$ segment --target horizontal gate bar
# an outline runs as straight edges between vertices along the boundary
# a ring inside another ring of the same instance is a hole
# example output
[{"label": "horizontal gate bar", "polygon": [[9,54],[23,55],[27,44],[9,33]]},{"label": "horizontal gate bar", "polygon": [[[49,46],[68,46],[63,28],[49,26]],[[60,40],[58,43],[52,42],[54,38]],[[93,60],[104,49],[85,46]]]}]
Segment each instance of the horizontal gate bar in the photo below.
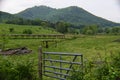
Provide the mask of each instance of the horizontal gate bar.
[{"label": "horizontal gate bar", "polygon": [[83,63],[77,62],[72,62],[60,60],[47,59],[43,59],[43,61],[47,61],[58,62],[70,64],[74,64],[81,65]]},{"label": "horizontal gate bar", "polygon": [[57,72],[46,70],[44,70],[44,72],[53,73],[59,75],[69,76],[69,74],[65,74]]},{"label": "horizontal gate bar", "polygon": [[[61,70],[65,70],[68,71],[68,70],[72,71],[72,69],[67,68],[63,68],[52,66],[44,66],[44,67],[57,69]],[[80,72],[78,70],[74,70],[76,72]]]},{"label": "horizontal gate bar", "polygon": [[82,54],[80,54],[74,53],[76,54],[67,53],[55,52],[45,52],[42,54],[49,54],[56,55],[60,55],[73,56],[82,56]]},{"label": "horizontal gate bar", "polygon": [[58,79],[62,80],[66,80],[67,79],[59,77],[48,75],[49,74],[44,74],[44,76],[45,76]]},{"label": "horizontal gate bar", "polygon": [[62,70],[73,70],[68,68],[63,68],[52,66],[43,66],[45,67],[57,69]]}]

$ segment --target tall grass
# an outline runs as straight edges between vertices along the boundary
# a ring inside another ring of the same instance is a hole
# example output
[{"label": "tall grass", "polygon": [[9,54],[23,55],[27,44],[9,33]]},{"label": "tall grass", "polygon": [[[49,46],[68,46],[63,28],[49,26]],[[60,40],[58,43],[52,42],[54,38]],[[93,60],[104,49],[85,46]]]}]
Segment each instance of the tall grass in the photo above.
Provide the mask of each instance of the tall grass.
[{"label": "tall grass", "polygon": [[15,60],[14,61],[9,59],[10,58],[8,58],[4,56],[5,57],[1,56],[0,57],[0,80],[36,80],[37,79],[36,70],[35,71],[33,61],[29,60],[27,62],[22,60],[23,61],[19,61]]},{"label": "tall grass", "polygon": [[[79,70],[79,72],[74,72],[70,78],[70,80],[120,80],[120,53],[119,52],[115,54],[117,55],[111,55],[112,57],[101,58],[100,56],[102,55],[98,55],[99,57],[95,60],[90,60],[92,61],[88,60],[86,65],[85,63],[84,65],[84,69],[82,74]],[[101,59],[98,59],[99,58]]]}]

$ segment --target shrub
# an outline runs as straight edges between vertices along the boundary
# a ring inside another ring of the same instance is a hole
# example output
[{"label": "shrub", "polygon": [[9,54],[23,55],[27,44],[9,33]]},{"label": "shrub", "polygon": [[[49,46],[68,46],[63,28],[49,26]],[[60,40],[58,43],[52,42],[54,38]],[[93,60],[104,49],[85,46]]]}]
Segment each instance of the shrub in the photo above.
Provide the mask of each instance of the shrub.
[{"label": "shrub", "polygon": [[120,54],[119,52],[113,55],[110,56],[112,57],[108,57],[102,58],[101,55],[102,54],[100,54],[95,57],[97,59],[90,60],[86,60],[88,61],[84,63],[84,66],[83,73],[79,71],[80,72],[77,72],[73,71],[72,74],[72,76],[68,79],[73,80],[120,80]]},{"label": "shrub", "polygon": [[76,68],[74,69],[73,70],[70,77],[69,76],[69,80],[83,80],[83,75],[84,77],[83,71],[84,70],[80,69],[77,71],[74,70],[78,68]]},{"label": "shrub", "polygon": [[115,68],[119,68],[120,70],[120,51],[119,53],[113,56],[112,59],[112,64]]},{"label": "shrub", "polygon": [[24,29],[23,32],[23,34],[32,34],[32,30],[30,29]]},{"label": "shrub", "polygon": [[31,61],[25,62],[16,62],[18,63],[11,61],[10,61],[7,59],[4,59],[0,60],[0,80],[36,80],[35,70],[33,69],[33,65]]},{"label": "shrub", "polygon": [[80,72],[73,72],[71,78],[70,76],[69,80],[83,80],[83,73],[79,71]]},{"label": "shrub", "polygon": [[109,66],[111,66],[110,71],[110,76],[111,80],[113,79],[120,80],[120,52],[117,53],[117,54],[111,57],[111,61],[113,61],[110,63],[113,63]]},{"label": "shrub", "polygon": [[14,32],[14,28],[9,28],[9,32]]}]

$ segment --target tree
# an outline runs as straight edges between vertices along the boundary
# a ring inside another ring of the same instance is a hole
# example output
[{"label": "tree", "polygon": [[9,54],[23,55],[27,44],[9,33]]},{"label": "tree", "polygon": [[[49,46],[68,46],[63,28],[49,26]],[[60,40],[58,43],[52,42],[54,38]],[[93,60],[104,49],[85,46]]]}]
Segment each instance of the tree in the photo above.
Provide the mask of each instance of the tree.
[{"label": "tree", "polygon": [[91,33],[95,35],[96,33],[97,35],[98,30],[98,26],[93,24],[94,25],[90,25],[90,30],[93,32]]},{"label": "tree", "polygon": [[98,27],[98,33],[104,33],[104,28],[100,27]]},{"label": "tree", "polygon": [[112,33],[115,34],[120,34],[120,27],[113,27],[112,29]]},{"label": "tree", "polygon": [[32,25],[41,25],[41,21],[42,22],[40,19],[36,19],[31,21]]},{"label": "tree", "polygon": [[69,24],[64,22],[57,22],[55,26],[56,30],[57,31],[61,33],[67,33],[68,32],[68,28]]},{"label": "tree", "polygon": [[105,28],[105,32],[106,34],[110,34],[111,32],[111,28],[107,28],[109,27]]},{"label": "tree", "polygon": [[98,26],[96,25],[89,25],[85,26],[82,30],[82,33],[85,34],[90,35],[94,35],[98,33]]},{"label": "tree", "polygon": [[74,28],[68,28],[68,33],[70,33],[74,34],[76,32]]}]

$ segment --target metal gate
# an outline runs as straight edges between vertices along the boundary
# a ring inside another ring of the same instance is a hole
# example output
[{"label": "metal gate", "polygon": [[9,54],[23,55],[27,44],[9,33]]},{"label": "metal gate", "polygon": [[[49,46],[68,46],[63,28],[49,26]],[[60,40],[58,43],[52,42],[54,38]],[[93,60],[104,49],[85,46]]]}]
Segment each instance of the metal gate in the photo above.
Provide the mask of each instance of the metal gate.
[{"label": "metal gate", "polygon": [[71,72],[73,71],[78,72],[76,71],[81,71],[82,73],[83,69],[83,56],[82,54],[70,53],[54,52],[42,52],[42,48],[40,48],[39,51],[39,74],[40,80],[42,80],[42,76],[45,76],[58,79],[59,80],[65,80],[69,77],[71,76]]}]

